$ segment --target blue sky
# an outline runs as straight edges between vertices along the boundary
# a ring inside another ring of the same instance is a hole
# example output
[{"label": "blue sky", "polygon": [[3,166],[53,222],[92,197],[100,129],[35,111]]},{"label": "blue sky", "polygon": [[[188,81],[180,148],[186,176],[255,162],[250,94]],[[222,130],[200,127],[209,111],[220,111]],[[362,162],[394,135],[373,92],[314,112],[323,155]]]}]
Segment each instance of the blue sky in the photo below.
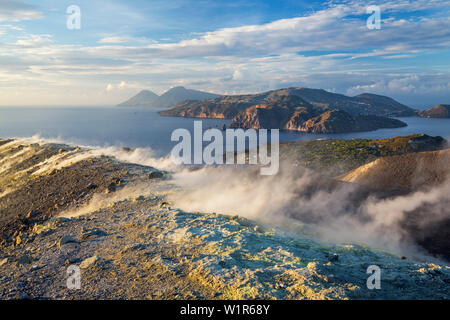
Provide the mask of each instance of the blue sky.
[{"label": "blue sky", "polygon": [[[371,1],[349,0],[343,1],[249,0],[245,1],[167,0],[144,1],[104,0],[1,0],[0,8],[0,105],[114,105],[143,89],[150,89],[159,94],[171,87],[181,85],[191,88],[226,94],[249,93],[293,86],[320,88],[349,95],[369,92],[387,95],[413,107],[429,107],[438,103],[450,103],[450,1],[419,0],[415,1]],[[68,30],[66,8],[76,4],[81,10],[81,30]],[[365,22],[370,15],[365,10],[370,5],[378,5],[381,10],[381,29],[368,29]]]}]

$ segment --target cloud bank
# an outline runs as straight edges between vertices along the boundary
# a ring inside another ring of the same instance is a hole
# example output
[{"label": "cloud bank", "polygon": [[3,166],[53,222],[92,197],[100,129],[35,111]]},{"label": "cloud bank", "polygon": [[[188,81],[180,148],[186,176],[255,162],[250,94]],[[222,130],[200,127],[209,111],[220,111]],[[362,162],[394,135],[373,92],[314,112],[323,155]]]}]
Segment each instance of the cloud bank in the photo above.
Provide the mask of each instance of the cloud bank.
[{"label": "cloud bank", "polygon": [[[0,93],[11,93],[1,104],[15,103],[42,100],[42,104],[60,104],[63,97],[69,100],[66,104],[115,104],[144,88],[148,88],[160,93],[172,86],[179,85],[229,94],[253,92],[290,86],[303,86],[321,88],[346,94],[357,94],[366,91],[393,96],[402,102],[430,106],[436,103],[448,103],[450,78],[448,61],[445,57],[450,47],[450,1],[382,1],[375,3],[356,0],[326,3],[319,10],[269,22],[232,27],[191,34],[179,40],[156,41],[146,36],[119,33],[105,35],[100,32],[94,43],[79,41],[72,43],[66,39],[72,39],[75,33],[65,32],[66,38],[60,38],[49,29],[47,33],[36,34],[27,29],[19,31],[0,25],[0,31],[6,32],[11,40],[0,43]],[[10,22],[38,18],[42,16],[34,7],[20,2],[5,1],[2,5]],[[382,14],[381,30],[369,30],[366,25],[366,7],[370,4],[380,5]],[[123,90],[119,89],[122,82],[135,84]],[[137,25],[146,20],[140,16],[134,20]],[[110,90],[104,90],[111,83]],[[45,24],[47,19],[39,19]]]}]

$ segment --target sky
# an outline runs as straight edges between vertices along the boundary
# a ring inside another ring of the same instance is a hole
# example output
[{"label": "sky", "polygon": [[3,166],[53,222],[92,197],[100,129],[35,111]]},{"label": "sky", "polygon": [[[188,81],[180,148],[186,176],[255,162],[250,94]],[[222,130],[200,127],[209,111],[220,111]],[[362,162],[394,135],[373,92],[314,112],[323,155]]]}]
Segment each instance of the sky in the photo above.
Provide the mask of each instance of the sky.
[{"label": "sky", "polygon": [[[387,95],[407,105],[418,108],[427,108],[440,103],[450,104],[450,1],[420,0],[413,1],[397,0],[362,1],[358,0],[332,1],[278,0],[146,0],[0,0],[0,106],[50,105],[55,106],[79,106],[116,105],[145,88],[160,94],[172,87],[179,86],[222,94],[253,93],[288,87],[302,87],[319,88],[351,96],[366,92]],[[368,28],[367,21],[372,14],[366,8],[372,5],[379,6],[381,18],[379,29]],[[67,9],[75,4],[80,10],[80,28],[68,28],[68,22],[76,21]]]}]

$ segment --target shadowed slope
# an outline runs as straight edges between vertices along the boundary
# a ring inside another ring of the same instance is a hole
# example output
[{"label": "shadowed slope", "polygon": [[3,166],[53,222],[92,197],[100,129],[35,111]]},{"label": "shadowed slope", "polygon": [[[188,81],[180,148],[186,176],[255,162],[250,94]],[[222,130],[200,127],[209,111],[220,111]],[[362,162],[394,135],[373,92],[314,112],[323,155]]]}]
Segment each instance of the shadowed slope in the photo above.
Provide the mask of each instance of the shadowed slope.
[{"label": "shadowed slope", "polygon": [[447,179],[450,172],[450,150],[443,150],[426,152],[412,153],[396,156],[381,158],[360,167],[339,177],[339,180],[361,184],[374,189],[398,189],[411,191],[427,187],[435,186],[441,184]]}]

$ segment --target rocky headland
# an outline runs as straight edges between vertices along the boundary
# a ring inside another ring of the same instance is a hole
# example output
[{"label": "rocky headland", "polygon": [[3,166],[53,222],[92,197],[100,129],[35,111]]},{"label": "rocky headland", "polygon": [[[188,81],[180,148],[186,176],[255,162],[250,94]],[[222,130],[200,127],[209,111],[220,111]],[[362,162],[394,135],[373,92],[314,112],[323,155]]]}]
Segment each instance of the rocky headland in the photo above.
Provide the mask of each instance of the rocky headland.
[{"label": "rocky headland", "polygon": [[418,111],[417,113],[419,117],[428,118],[450,118],[450,105],[442,104],[440,104],[436,106],[427,110],[422,111]]},{"label": "rocky headland", "polygon": [[364,94],[353,97],[333,93],[320,89],[298,88],[289,88],[251,95],[222,96],[214,99],[198,101],[185,101],[159,113],[164,116],[179,116],[183,117],[232,119],[231,127],[238,128],[251,128],[258,129],[262,128],[298,131],[314,133],[337,133],[376,130],[382,128],[396,128],[406,126],[404,122],[389,117],[394,116],[410,116],[415,115],[414,110],[397,102],[391,98],[370,94]]}]

